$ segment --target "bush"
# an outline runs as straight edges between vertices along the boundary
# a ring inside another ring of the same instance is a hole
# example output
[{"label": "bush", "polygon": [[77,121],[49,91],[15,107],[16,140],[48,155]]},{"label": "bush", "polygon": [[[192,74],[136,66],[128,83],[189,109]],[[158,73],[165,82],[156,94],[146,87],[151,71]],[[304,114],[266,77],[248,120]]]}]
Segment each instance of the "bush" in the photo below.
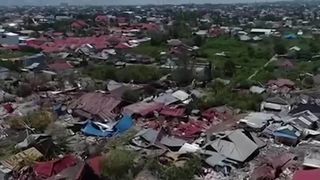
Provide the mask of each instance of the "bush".
[{"label": "bush", "polygon": [[124,68],[117,71],[115,75],[116,75],[116,80],[120,81],[121,82],[129,82],[132,80],[137,83],[146,83],[157,80],[161,77],[162,74],[161,73],[157,68],[153,67],[143,66],[138,65],[136,66],[129,66]]},{"label": "bush", "polygon": [[253,82],[249,80],[244,80],[242,81],[241,81],[237,83],[237,87],[241,89],[249,89],[253,84]]},{"label": "bush", "polygon": [[287,50],[285,46],[282,42],[276,42],[274,46],[274,51],[276,54],[280,54],[281,55],[287,53]]},{"label": "bush", "polygon": [[127,82],[133,81],[137,83],[148,83],[159,79],[162,75],[162,73],[158,68],[154,67],[150,67],[146,66],[137,65],[135,66],[128,66],[124,68],[120,69],[118,69],[112,66],[100,66],[92,67],[86,70],[85,71],[86,74],[95,79],[105,80],[109,79],[113,79],[117,81],[124,82],[129,83]]},{"label": "bush", "polygon": [[151,33],[150,37],[151,37],[150,45],[153,46],[158,46],[162,44],[166,43],[167,38],[165,34],[159,33]]},{"label": "bush", "polygon": [[174,70],[172,74],[172,80],[176,82],[178,84],[182,86],[189,85],[192,81],[194,79],[193,72],[192,70],[183,68],[179,68],[179,69]]},{"label": "bush", "polygon": [[131,90],[127,90],[127,92],[126,90],[122,96],[122,99],[127,102],[132,103],[138,102],[140,98],[140,93],[136,91]]},{"label": "bush", "polygon": [[314,84],[314,82],[313,78],[308,76],[309,77],[305,77],[302,82],[303,86],[306,88],[312,88]]},{"label": "bush", "polygon": [[15,71],[19,71],[20,70],[20,66],[11,61],[0,61],[0,67],[4,67],[10,70]]},{"label": "bush", "polygon": [[232,91],[226,87],[224,88],[219,89],[221,90],[214,90],[206,95],[206,96],[202,98],[200,106],[202,109],[206,109],[212,107],[227,105],[231,106],[235,108],[239,108],[242,110],[259,110],[259,107],[262,100],[262,98],[260,95],[250,94],[243,94],[237,93]]},{"label": "bush", "polygon": [[204,40],[201,36],[197,35],[193,38],[193,45],[196,46],[200,47],[204,44]]},{"label": "bush", "polygon": [[54,120],[53,114],[47,111],[39,111],[41,112],[36,112],[26,116],[22,117],[15,117],[9,120],[9,124],[11,128],[16,129],[25,129],[26,127],[26,125],[30,127],[36,129],[34,130],[42,132],[49,126],[47,125],[51,124]]},{"label": "bush", "polygon": [[201,162],[200,158],[196,156],[192,156],[189,160],[187,160],[183,167],[178,167],[173,164],[166,166],[161,165],[157,160],[153,160],[149,163],[148,168],[155,175],[160,179],[171,180],[187,180],[194,179],[195,174],[198,173],[201,168]]},{"label": "bush", "polygon": [[20,97],[26,97],[31,95],[32,93],[32,89],[31,85],[26,84],[23,84],[19,85],[19,86],[16,91],[16,95]]},{"label": "bush", "polygon": [[308,61],[312,58],[312,54],[310,50],[303,49],[299,51],[297,55],[297,57],[299,60]]},{"label": "bush", "polygon": [[234,62],[230,60],[227,60],[224,64],[224,72],[226,76],[231,77],[233,76],[236,70],[236,66]]},{"label": "bush", "polygon": [[89,75],[91,77],[95,79],[105,80],[108,79],[113,79],[115,78],[115,74],[116,70],[114,67],[110,66],[97,66],[93,67],[89,67],[89,68],[85,70],[85,73]]},{"label": "bush", "polygon": [[103,163],[103,176],[109,178],[107,179],[115,180],[119,180],[123,179],[124,180],[129,179],[133,179],[134,174],[133,173],[135,170],[135,163],[134,161],[136,157],[137,157],[135,153],[127,150],[113,149],[108,153],[107,157]]}]

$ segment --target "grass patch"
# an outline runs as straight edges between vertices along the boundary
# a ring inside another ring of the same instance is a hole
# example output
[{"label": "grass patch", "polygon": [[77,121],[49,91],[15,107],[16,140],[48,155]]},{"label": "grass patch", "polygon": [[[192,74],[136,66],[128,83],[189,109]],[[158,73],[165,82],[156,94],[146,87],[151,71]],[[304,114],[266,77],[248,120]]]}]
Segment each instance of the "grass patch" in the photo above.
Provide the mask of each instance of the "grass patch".
[{"label": "grass patch", "polygon": [[13,51],[2,51],[1,49],[0,54],[0,60],[3,59],[17,58],[27,56],[33,55],[34,53],[29,52]]},{"label": "grass patch", "polygon": [[165,74],[166,73],[156,67],[139,65],[127,66],[121,69],[118,69],[113,66],[107,65],[98,65],[100,66],[95,66],[89,67],[85,69],[84,73],[95,79],[105,80],[110,79],[112,79],[120,82],[124,82],[128,83],[132,80],[136,83],[146,83],[151,82],[157,80]]},{"label": "grass patch", "polygon": [[155,58],[159,57],[160,56],[160,52],[165,51],[168,49],[166,46],[162,45],[156,46],[152,46],[149,42],[141,44],[137,47],[131,49],[128,51],[135,54],[139,54],[149,56]]}]

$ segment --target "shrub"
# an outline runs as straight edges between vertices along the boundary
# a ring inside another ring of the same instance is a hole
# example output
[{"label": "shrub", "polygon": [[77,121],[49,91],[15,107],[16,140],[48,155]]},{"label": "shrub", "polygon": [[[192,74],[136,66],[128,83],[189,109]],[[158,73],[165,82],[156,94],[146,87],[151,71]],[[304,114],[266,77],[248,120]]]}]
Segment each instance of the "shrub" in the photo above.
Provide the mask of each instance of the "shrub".
[{"label": "shrub", "polygon": [[105,80],[109,79],[113,79],[122,82],[128,82],[133,81],[137,83],[147,83],[153,81],[158,80],[162,75],[161,71],[157,68],[137,65],[135,66],[128,66],[124,68],[120,69],[118,69],[112,66],[100,66],[92,67],[86,70],[85,71],[86,74],[95,79]]},{"label": "shrub", "polygon": [[287,53],[287,50],[284,44],[285,43],[280,42],[276,42],[274,46],[274,52],[281,55]]},{"label": "shrub", "polygon": [[311,77],[305,77],[302,82],[302,84],[303,84],[305,88],[312,88],[314,84],[313,78]]},{"label": "shrub", "polygon": [[166,166],[161,165],[157,160],[151,160],[151,161],[148,165],[149,170],[161,179],[170,180],[183,180],[194,179],[195,174],[201,169],[201,162],[200,158],[196,156],[192,156],[189,160],[187,160],[183,167],[178,167],[173,164]]},{"label": "shrub", "polygon": [[23,84],[19,85],[19,86],[16,91],[16,95],[20,97],[26,97],[32,94],[32,89],[31,85],[26,84]]},{"label": "shrub", "polygon": [[172,80],[176,82],[178,84],[182,86],[189,85],[192,81],[194,79],[193,72],[192,70],[183,68],[179,68],[179,69],[174,70],[172,74]]},{"label": "shrub", "polygon": [[122,96],[122,99],[127,102],[134,103],[139,101],[140,97],[140,93],[136,91],[131,90],[127,90],[127,92],[126,90]]},{"label": "shrub", "polygon": [[127,150],[113,149],[108,154],[106,159],[104,160],[103,165],[103,175],[104,177],[108,177],[108,179],[115,180],[119,180],[124,179],[122,180],[129,179],[133,179],[133,174],[135,166],[135,162],[134,161],[136,157],[137,157],[135,153]]},{"label": "shrub", "polygon": [[233,76],[236,70],[236,66],[234,62],[230,60],[227,60],[224,64],[224,72],[226,76],[231,77]]},{"label": "shrub", "polygon": [[54,120],[53,114],[47,111],[39,111],[23,117],[16,117],[9,120],[9,124],[11,128],[16,129],[25,129],[26,126],[28,126],[35,129],[35,130],[43,132],[47,127],[50,123],[51,124]]},{"label": "shrub", "polygon": [[142,66],[136,65],[138,66],[131,66],[121,69],[120,70],[116,72],[116,78],[118,81],[125,82],[130,82],[132,79],[134,82],[141,83],[146,83],[157,80],[161,77],[161,73],[157,68],[153,67]]},{"label": "shrub", "polygon": [[4,67],[10,70],[15,71],[19,71],[20,66],[11,61],[0,61],[0,67]]}]

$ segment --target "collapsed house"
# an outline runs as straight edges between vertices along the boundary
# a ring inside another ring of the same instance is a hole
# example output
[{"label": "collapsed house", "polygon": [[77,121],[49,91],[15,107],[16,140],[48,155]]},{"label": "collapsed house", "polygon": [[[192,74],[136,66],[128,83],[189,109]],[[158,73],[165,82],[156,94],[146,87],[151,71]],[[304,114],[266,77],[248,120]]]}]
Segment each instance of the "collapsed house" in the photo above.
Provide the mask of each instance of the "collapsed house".
[{"label": "collapsed house", "polygon": [[211,150],[218,153],[228,159],[232,161],[241,163],[247,161],[259,148],[264,146],[265,144],[254,135],[249,133],[245,134],[245,132],[240,130],[234,130],[236,131],[225,132],[225,134],[219,135],[221,134],[217,134],[217,139],[207,142],[205,146],[205,149],[210,151]]},{"label": "collapsed house", "polygon": [[83,117],[87,119],[91,119],[98,118],[102,120],[113,120],[117,115],[114,111],[118,106],[121,102],[121,99],[118,99],[110,95],[101,93],[87,93],[75,100],[70,104],[69,109],[72,109],[74,114]]}]

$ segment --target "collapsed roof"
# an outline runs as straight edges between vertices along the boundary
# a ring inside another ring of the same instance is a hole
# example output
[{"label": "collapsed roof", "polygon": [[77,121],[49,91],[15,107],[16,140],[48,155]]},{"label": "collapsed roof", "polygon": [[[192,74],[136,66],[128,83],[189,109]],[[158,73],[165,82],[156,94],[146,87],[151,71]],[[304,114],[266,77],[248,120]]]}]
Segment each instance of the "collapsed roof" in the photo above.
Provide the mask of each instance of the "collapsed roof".
[{"label": "collapsed roof", "polygon": [[220,154],[232,160],[237,160],[235,161],[243,162],[245,161],[259,148],[257,144],[247,136],[240,130],[236,130],[231,132],[230,132],[223,137],[215,140],[209,143],[210,146],[216,151]]},{"label": "collapsed roof", "polygon": [[82,111],[88,115],[84,115],[86,116],[90,116],[85,118],[92,118],[92,116],[96,116],[103,119],[114,119],[117,115],[112,112],[121,102],[121,100],[113,97],[109,95],[100,93],[88,93],[83,95],[74,101],[73,101],[69,107],[70,108],[74,110]]}]

